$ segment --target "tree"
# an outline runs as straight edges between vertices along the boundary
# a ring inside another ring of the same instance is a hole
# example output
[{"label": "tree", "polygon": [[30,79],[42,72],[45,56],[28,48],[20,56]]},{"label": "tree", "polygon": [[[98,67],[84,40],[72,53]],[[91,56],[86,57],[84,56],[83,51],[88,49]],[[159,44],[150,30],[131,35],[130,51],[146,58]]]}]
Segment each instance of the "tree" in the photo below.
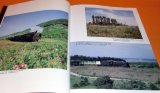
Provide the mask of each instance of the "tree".
[{"label": "tree", "polygon": [[81,77],[80,79],[79,86],[85,86],[89,84],[89,82],[87,78],[85,77]]},{"label": "tree", "polygon": [[111,23],[114,25],[118,24],[117,23],[117,20],[115,19],[111,19]]},{"label": "tree", "polygon": [[111,89],[113,86],[113,80],[111,80],[109,76],[106,76],[98,78],[92,83],[98,88],[105,89]]}]

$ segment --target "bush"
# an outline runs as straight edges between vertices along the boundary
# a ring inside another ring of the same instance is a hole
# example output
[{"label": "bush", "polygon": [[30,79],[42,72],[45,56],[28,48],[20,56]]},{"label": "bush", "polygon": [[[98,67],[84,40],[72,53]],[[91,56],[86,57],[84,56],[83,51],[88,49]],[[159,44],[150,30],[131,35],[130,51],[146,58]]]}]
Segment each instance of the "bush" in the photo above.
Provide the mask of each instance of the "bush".
[{"label": "bush", "polygon": [[74,83],[72,87],[74,88],[78,88],[79,86],[77,83],[75,85]]},{"label": "bush", "polygon": [[143,82],[138,80],[139,81],[135,80],[129,80],[131,81],[125,80],[117,80],[119,81],[115,81],[113,85],[113,88],[116,89],[126,89],[139,90],[146,90],[150,89],[150,86],[147,86],[147,84]]},{"label": "bush", "polygon": [[88,79],[85,77],[81,77],[79,84],[79,86],[85,86],[89,84]]},{"label": "bush", "polygon": [[114,81],[113,85],[113,89],[132,89],[131,83],[130,83],[126,80],[116,80],[118,81]]},{"label": "bush", "polygon": [[139,90],[143,90],[147,88],[146,84],[145,83],[141,81],[131,80],[130,82],[132,86],[132,89]]},{"label": "bush", "polygon": [[151,83],[150,85],[150,89],[153,90],[159,90],[159,89],[155,84]]},{"label": "bush", "polygon": [[111,89],[113,85],[113,81],[111,80],[109,76],[106,76],[98,78],[93,82],[93,86],[94,84],[97,88],[106,89]]},{"label": "bush", "polygon": [[158,81],[157,79],[156,84],[159,84],[160,86],[160,78],[158,78]]}]

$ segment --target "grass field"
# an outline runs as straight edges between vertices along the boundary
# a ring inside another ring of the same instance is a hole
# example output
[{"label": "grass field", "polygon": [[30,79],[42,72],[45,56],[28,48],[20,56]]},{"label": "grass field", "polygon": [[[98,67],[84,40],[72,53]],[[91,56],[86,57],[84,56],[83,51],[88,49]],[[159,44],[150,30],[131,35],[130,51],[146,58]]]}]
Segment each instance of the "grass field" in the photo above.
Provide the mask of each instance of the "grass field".
[{"label": "grass field", "polygon": [[[73,86],[75,86],[75,84],[79,84],[81,79],[81,77],[72,76],[71,74],[71,81],[70,85],[71,83],[71,88],[76,88]],[[84,89],[91,89],[96,88],[92,83],[95,79],[96,78],[92,78],[88,79],[89,81],[87,82],[91,83],[85,86],[77,87],[77,88]]]},{"label": "grass field", "polygon": [[138,39],[142,39],[142,37],[139,29],[138,26],[116,26],[110,25],[106,26],[100,25],[94,25],[88,24],[87,27],[87,34],[88,36],[97,37],[108,37],[123,38]]},{"label": "grass field", "polygon": [[[103,85],[97,86],[95,86],[95,82],[98,78],[102,78],[100,77],[95,77],[97,78],[89,77],[85,77],[87,82],[86,84],[81,84],[83,81],[82,77],[74,76],[72,74],[70,79],[71,81],[70,85],[71,83],[71,88],[74,89],[118,89],[133,90],[159,90],[160,88],[160,83],[154,82],[153,83],[149,81],[133,80],[122,80],[120,79],[118,80],[110,78],[112,79],[110,80],[114,82],[110,85],[112,86],[108,88],[109,87],[103,87],[106,86],[107,83],[103,82],[104,81],[98,82],[102,84]],[[106,83],[104,84],[102,83]]]},{"label": "grass field", "polygon": [[[119,89],[136,90],[160,90],[160,69],[158,68],[141,68],[133,67],[129,68],[119,67],[109,67],[99,66],[89,65],[87,66],[71,66],[71,78],[70,76],[71,88],[74,89]],[[107,84],[104,80],[106,79],[101,79],[101,82],[100,79],[98,79],[103,77],[108,75],[113,83],[108,82]],[[84,83],[84,79],[81,77],[86,77],[85,82],[87,82],[88,83]],[[95,83],[95,81],[97,81],[96,83],[100,85],[96,86]],[[110,84],[110,87],[108,87],[108,84]],[[76,74],[73,74],[74,73]]]},{"label": "grass field", "polygon": [[99,77],[104,76],[110,76],[111,78],[122,79],[141,80],[153,82],[157,81],[160,77],[160,69],[158,68],[139,68],[133,67],[129,68],[119,67],[107,67],[103,66],[105,67],[101,66],[72,66],[71,68],[71,72],[73,72],[81,75],[90,76],[95,76]]},{"label": "grass field", "polygon": [[15,42],[4,40],[0,40],[0,42],[4,42],[2,44],[2,46],[0,46],[0,56],[1,54],[0,61],[0,70],[13,70],[13,68],[15,65],[19,65],[23,63],[27,64],[27,67],[31,69],[34,68],[61,68],[66,69],[66,60],[67,55],[66,42],[60,41],[61,40],[49,39],[43,39],[38,42],[26,43]]},{"label": "grass field", "polygon": [[38,25],[44,29],[42,33],[42,38],[37,42],[19,42],[11,41],[4,38],[6,37],[10,37],[23,34],[27,32],[31,29],[27,29],[23,31],[6,36],[1,39],[0,40],[0,71],[20,69],[24,67],[29,69],[38,68],[56,68],[67,69],[67,65],[66,67],[67,61],[67,50],[68,32],[68,25],[67,27],[68,21],[65,19],[59,19],[55,20],[50,20],[52,21],[42,23]]}]

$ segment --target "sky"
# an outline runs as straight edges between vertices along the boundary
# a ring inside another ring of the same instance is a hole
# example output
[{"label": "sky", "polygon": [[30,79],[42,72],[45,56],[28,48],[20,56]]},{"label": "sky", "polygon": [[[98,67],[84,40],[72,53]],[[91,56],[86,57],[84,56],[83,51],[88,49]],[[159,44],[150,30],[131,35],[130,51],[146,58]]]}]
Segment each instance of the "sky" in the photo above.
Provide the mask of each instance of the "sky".
[{"label": "sky", "polygon": [[34,27],[39,24],[45,22],[50,21],[48,20],[61,19],[68,19],[68,13],[64,12],[65,11],[53,10],[47,10],[43,11],[40,11],[28,13],[22,14],[17,15],[9,16],[4,17],[3,23],[2,24],[0,28],[0,37],[2,37],[6,35],[12,34],[13,33],[22,31],[26,29]]},{"label": "sky", "polygon": [[124,24],[131,26],[137,26],[137,23],[134,16],[133,11],[129,10],[116,10],[108,9],[94,8],[87,8],[85,9],[86,13],[86,19],[87,23],[92,22],[92,15],[97,16],[104,16],[109,18],[113,18],[117,19],[118,22]]},{"label": "sky", "polygon": [[124,58],[128,58],[145,59],[155,59],[155,57],[152,50],[150,45],[148,44],[136,44],[120,43],[110,43],[94,42],[73,42],[71,43],[70,44],[70,54],[71,56],[76,55],[81,55],[85,56],[98,57],[98,56],[103,57],[111,57]]}]

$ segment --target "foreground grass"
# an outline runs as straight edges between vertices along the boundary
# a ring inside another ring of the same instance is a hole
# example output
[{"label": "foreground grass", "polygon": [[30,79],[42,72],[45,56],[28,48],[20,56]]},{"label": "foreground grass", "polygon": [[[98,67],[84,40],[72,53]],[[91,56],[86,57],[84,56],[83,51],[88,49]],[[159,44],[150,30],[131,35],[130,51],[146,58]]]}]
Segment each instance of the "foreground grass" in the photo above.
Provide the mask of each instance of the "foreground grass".
[{"label": "foreground grass", "polygon": [[88,79],[89,81],[88,80],[89,84],[84,86],[75,87],[75,84],[79,84],[81,79],[80,80],[81,77],[72,76],[71,74],[70,81],[71,81],[70,84],[72,86],[70,86],[73,90],[75,88],[86,89],[90,89],[97,88],[91,83],[94,82],[95,79],[93,78]]},{"label": "foreground grass", "polygon": [[67,59],[67,42],[62,40],[55,39],[49,38],[44,38],[37,42],[14,42],[7,40],[0,40],[0,71],[7,70],[13,70],[14,66],[17,65],[24,64],[22,63],[27,64],[27,68],[31,69],[36,68],[59,68],[66,69]]},{"label": "foreground grass", "polygon": [[68,32],[68,20],[66,19],[55,19],[57,20],[52,20],[38,24],[36,25],[38,26],[42,28],[43,28],[42,37],[42,39],[37,42],[15,42],[7,40],[7,38],[25,34],[30,32],[32,30],[29,28],[22,31],[18,32],[2,37],[1,36],[0,43],[0,71],[7,70],[14,70],[19,68],[20,65],[22,69],[23,67],[31,69],[36,68],[56,68],[67,69],[67,65],[66,67],[67,61],[67,50]]},{"label": "foreground grass", "polygon": [[72,66],[71,68],[71,72],[73,72],[81,75],[90,76],[94,76],[98,77],[105,76],[110,76],[111,78],[124,79],[140,80],[148,81],[153,82],[157,81],[160,77],[160,69],[158,68],[141,68],[133,67],[129,68],[119,67],[114,67],[98,66],[91,65],[89,66]]},{"label": "foreground grass", "polygon": [[[71,88],[74,89],[118,89],[133,90],[159,90],[160,88],[160,83],[155,82],[153,83],[152,83],[148,81],[146,82],[147,81],[135,80],[119,80],[121,79],[117,80],[112,79],[110,80],[114,82],[111,84],[109,81],[108,83],[103,81],[100,81],[96,83],[97,84],[99,83],[100,85],[99,86],[95,86],[95,82],[98,78],[101,78],[99,77],[95,78],[89,77],[84,77],[87,79],[87,83],[85,84],[84,82],[82,85],[82,77],[75,76],[71,75],[70,82],[71,80]],[[110,84],[112,85],[110,87],[105,86],[109,84]]]},{"label": "foreground grass", "polygon": [[142,39],[142,37],[139,29],[138,26],[110,26],[112,25],[107,26],[93,25],[87,25],[87,34],[88,36],[103,37],[110,37],[123,38],[127,38],[138,39]]}]

